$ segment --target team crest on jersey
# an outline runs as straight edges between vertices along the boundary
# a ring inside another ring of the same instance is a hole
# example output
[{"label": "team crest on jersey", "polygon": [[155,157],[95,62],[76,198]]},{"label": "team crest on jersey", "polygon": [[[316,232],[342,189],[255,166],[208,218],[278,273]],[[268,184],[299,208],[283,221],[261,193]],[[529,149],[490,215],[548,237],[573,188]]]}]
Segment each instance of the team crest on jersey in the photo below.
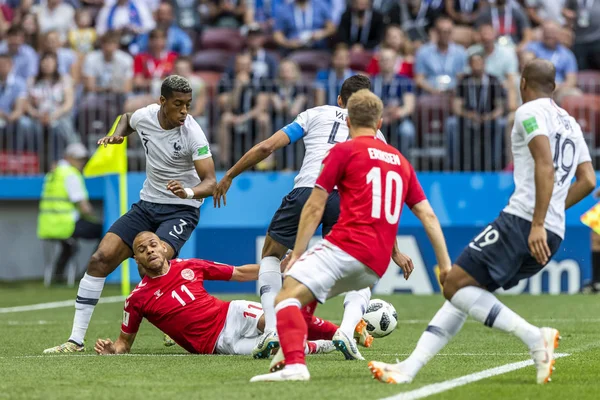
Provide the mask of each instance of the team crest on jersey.
[{"label": "team crest on jersey", "polygon": [[182,146],[178,141],[173,143],[173,147],[174,151],[173,156],[175,158],[179,158],[183,155],[181,154]]},{"label": "team crest on jersey", "polygon": [[181,271],[181,277],[187,280],[193,280],[195,276],[194,272],[190,269],[187,269],[187,268]]}]

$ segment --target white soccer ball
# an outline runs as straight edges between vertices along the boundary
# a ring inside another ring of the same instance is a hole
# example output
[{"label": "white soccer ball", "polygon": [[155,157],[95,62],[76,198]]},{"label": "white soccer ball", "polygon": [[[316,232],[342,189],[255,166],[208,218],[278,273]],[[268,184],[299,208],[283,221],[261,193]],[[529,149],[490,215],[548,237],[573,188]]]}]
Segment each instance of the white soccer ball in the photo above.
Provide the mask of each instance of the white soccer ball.
[{"label": "white soccer ball", "polygon": [[371,299],[366,312],[362,318],[367,322],[367,330],[374,338],[381,338],[387,336],[393,332],[397,325],[397,313],[392,304],[380,299]]}]

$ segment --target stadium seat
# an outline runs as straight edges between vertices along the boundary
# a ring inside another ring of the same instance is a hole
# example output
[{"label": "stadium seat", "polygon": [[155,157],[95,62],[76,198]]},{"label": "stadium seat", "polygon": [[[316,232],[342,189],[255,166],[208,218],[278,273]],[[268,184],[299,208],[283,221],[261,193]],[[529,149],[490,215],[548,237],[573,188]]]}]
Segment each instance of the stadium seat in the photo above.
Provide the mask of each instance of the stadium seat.
[{"label": "stadium seat", "polygon": [[6,151],[0,151],[0,174],[13,175],[32,175],[40,173],[40,167],[37,153],[33,152],[17,152],[4,150]]},{"label": "stadium seat", "polygon": [[227,50],[231,52],[239,52],[244,46],[245,42],[238,29],[224,28],[207,28],[202,34],[200,41],[200,50],[216,49]]},{"label": "stadium seat", "polygon": [[563,98],[561,106],[578,122],[589,144],[592,155],[596,156],[600,155],[600,96],[591,94],[585,94],[580,96],[568,96]]},{"label": "stadium seat", "polygon": [[446,119],[451,115],[451,103],[452,97],[449,95],[422,95],[417,98],[416,111],[414,116],[414,120],[417,132],[417,148],[411,150],[410,158],[422,158],[437,159],[436,164],[432,169],[439,169],[437,164],[446,158],[446,140],[444,133]]},{"label": "stadium seat", "polygon": [[223,72],[227,67],[234,54],[228,50],[216,49],[198,51],[193,57],[193,65],[194,71],[206,71]]},{"label": "stadium seat", "polygon": [[585,93],[589,93],[600,94],[600,71],[590,70],[584,70],[578,72],[577,77],[577,86]]},{"label": "stadium seat", "polygon": [[297,63],[299,67],[302,72],[316,72],[322,69],[328,68],[330,63],[330,53],[326,51],[312,50],[301,50],[293,52],[287,57]]},{"label": "stadium seat", "polygon": [[350,68],[356,71],[366,71],[367,67],[372,59],[373,53],[368,51],[360,51],[356,52],[351,52],[350,57],[351,57],[350,64]]}]

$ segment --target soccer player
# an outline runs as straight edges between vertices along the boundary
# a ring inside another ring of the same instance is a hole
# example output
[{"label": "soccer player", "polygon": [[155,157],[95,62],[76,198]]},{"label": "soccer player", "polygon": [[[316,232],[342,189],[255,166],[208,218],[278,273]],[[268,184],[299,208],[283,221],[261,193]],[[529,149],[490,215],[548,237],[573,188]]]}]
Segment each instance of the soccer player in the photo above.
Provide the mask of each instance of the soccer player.
[{"label": "soccer player", "polygon": [[[258,275],[258,264],[237,267],[198,259],[183,260],[179,259],[168,261],[168,247],[156,234],[149,232],[142,232],[134,239],[133,248],[135,260],[145,273],[145,277],[126,299],[120,336],[114,343],[109,339],[98,339],[94,348],[98,354],[120,354],[129,352],[144,318],[168,335],[178,344],[191,353],[204,354],[250,355],[264,328],[264,316],[260,303],[240,300],[228,302],[221,301],[207,293],[204,287],[204,280],[245,281],[256,280]],[[307,354],[328,352],[334,349],[330,341],[319,340],[315,342],[308,342],[305,350]],[[277,349],[279,343],[273,343]]]},{"label": "soccer player", "polygon": [[192,88],[185,78],[173,74],[164,80],[161,87],[160,104],[153,104],[132,113],[123,114],[113,135],[98,140],[99,145],[117,145],[123,143],[125,137],[137,130],[146,154],[146,179],[140,194],[140,201],[113,224],[90,259],[86,273],[80,282],[75,305],[76,310],[71,336],[66,343],[44,350],[44,353],[67,353],[84,351],[84,338],[95,306],[98,302],[107,276],[126,259],[132,256],[132,247],[135,236],[142,231],[154,231],[167,247],[167,259],[174,259],[199,222],[199,209],[205,198],[211,195],[216,184],[214,164],[205,134],[192,116],[188,114],[192,98]]},{"label": "soccer player", "polygon": [[[274,300],[282,285],[280,262],[288,250],[293,248],[302,209],[308,199],[316,181],[323,159],[328,151],[337,143],[345,142],[350,137],[346,122],[347,114],[346,105],[350,96],[361,89],[370,89],[371,83],[368,77],[355,75],[345,80],[337,99],[339,107],[325,105],[310,109],[299,114],[296,120],[284,127],[269,138],[253,147],[228,171],[218,184],[213,195],[214,205],[220,207],[221,201],[226,205],[226,195],[235,177],[268,157],[275,151],[302,139],[306,149],[302,166],[296,178],[293,190],[283,199],[280,207],[274,215],[269,227],[263,248],[260,264],[259,283],[261,302],[265,311],[267,336],[275,331],[276,323],[274,307]],[[361,345],[370,346],[372,338],[367,332],[362,318],[370,300],[370,287],[347,293],[344,302],[344,315],[340,328],[349,336],[356,335]],[[339,216],[339,196],[337,190],[333,190],[330,194],[321,220],[323,236],[329,233]],[[394,261],[404,269],[406,279],[413,270],[412,261],[394,248]],[[355,345],[351,350],[357,350],[344,355],[350,359],[363,359]],[[310,312],[304,312],[307,322],[311,317]],[[307,309],[314,310],[316,304],[307,305]],[[385,142],[383,135],[378,131],[377,136]]]},{"label": "soccer player", "polygon": [[[424,224],[427,233],[432,241],[437,260],[441,266],[449,267],[450,262],[440,225],[424,194],[411,165],[396,149],[374,138],[382,122],[383,103],[377,96],[365,89],[357,92],[349,98],[347,123],[352,140],[335,145],[323,161],[323,167],[310,196],[303,209],[296,241],[281,290],[275,300],[276,306],[277,328],[286,365],[282,370],[252,378],[251,382],[270,381],[309,380],[310,375],[305,364],[304,350],[307,328],[299,308],[316,300],[322,303],[327,299],[343,292],[373,286],[388,268],[395,242],[403,203],[407,204]],[[305,253],[306,248],[321,219],[330,194],[335,187],[339,188],[341,205],[339,221],[327,236]],[[355,344],[340,328],[333,337],[333,344],[339,349]]]},{"label": "soccer player", "polygon": [[529,349],[537,370],[536,382],[540,384],[548,382],[554,367],[553,355],[559,339],[559,332],[552,328],[533,326],[500,302],[491,292],[501,287],[508,289],[539,272],[558,250],[565,233],[565,210],[577,203],[589,194],[595,186],[596,180],[591,158],[580,127],[570,115],[554,103],[552,96],[555,86],[555,68],[551,62],[537,58],[526,65],[521,78],[520,89],[524,103],[516,112],[512,133],[515,191],[500,216],[469,243],[451,269],[441,269],[440,279],[443,284],[443,295],[447,300],[431,321],[418,342],[416,348],[406,360],[395,365],[372,361],[369,366],[374,376],[382,382],[393,383],[410,383],[423,366],[446,345],[451,338],[459,332],[468,315],[488,327],[511,333],[523,341]]}]

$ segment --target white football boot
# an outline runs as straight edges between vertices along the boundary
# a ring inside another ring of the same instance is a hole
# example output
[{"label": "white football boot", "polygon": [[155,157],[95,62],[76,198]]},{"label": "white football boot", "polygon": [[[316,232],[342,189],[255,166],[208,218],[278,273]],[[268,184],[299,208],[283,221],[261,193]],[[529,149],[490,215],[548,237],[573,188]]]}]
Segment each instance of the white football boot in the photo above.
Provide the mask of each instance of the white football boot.
[{"label": "white football boot", "polygon": [[357,346],[356,342],[353,338],[349,338],[345,333],[338,329],[334,335],[332,339],[333,344],[335,348],[344,354],[346,360],[364,360],[364,357],[360,353]]},{"label": "white football boot", "polygon": [[252,351],[253,358],[258,359],[266,359],[270,357],[275,349],[276,351],[280,347],[278,335],[274,330],[270,332],[265,332],[259,339],[256,345]]},{"label": "white football boot", "polygon": [[538,384],[544,384],[551,381],[551,376],[555,368],[554,366],[555,362],[554,355],[555,350],[559,345],[560,335],[558,330],[552,328],[544,327],[540,329],[544,342],[544,347],[540,349],[530,351],[533,360],[537,370],[537,378],[536,380]]},{"label": "white football boot", "polygon": [[301,364],[295,364],[297,365],[287,366],[279,371],[267,374],[262,375],[258,375],[252,378],[251,378],[250,382],[266,382],[289,381],[306,381],[310,380],[310,374],[306,366]]},{"label": "white football boot", "polygon": [[404,384],[411,383],[414,378],[407,374],[402,371],[399,363],[395,364],[387,364],[382,362],[374,361],[370,361],[368,366],[374,378],[384,383],[395,384]]}]

